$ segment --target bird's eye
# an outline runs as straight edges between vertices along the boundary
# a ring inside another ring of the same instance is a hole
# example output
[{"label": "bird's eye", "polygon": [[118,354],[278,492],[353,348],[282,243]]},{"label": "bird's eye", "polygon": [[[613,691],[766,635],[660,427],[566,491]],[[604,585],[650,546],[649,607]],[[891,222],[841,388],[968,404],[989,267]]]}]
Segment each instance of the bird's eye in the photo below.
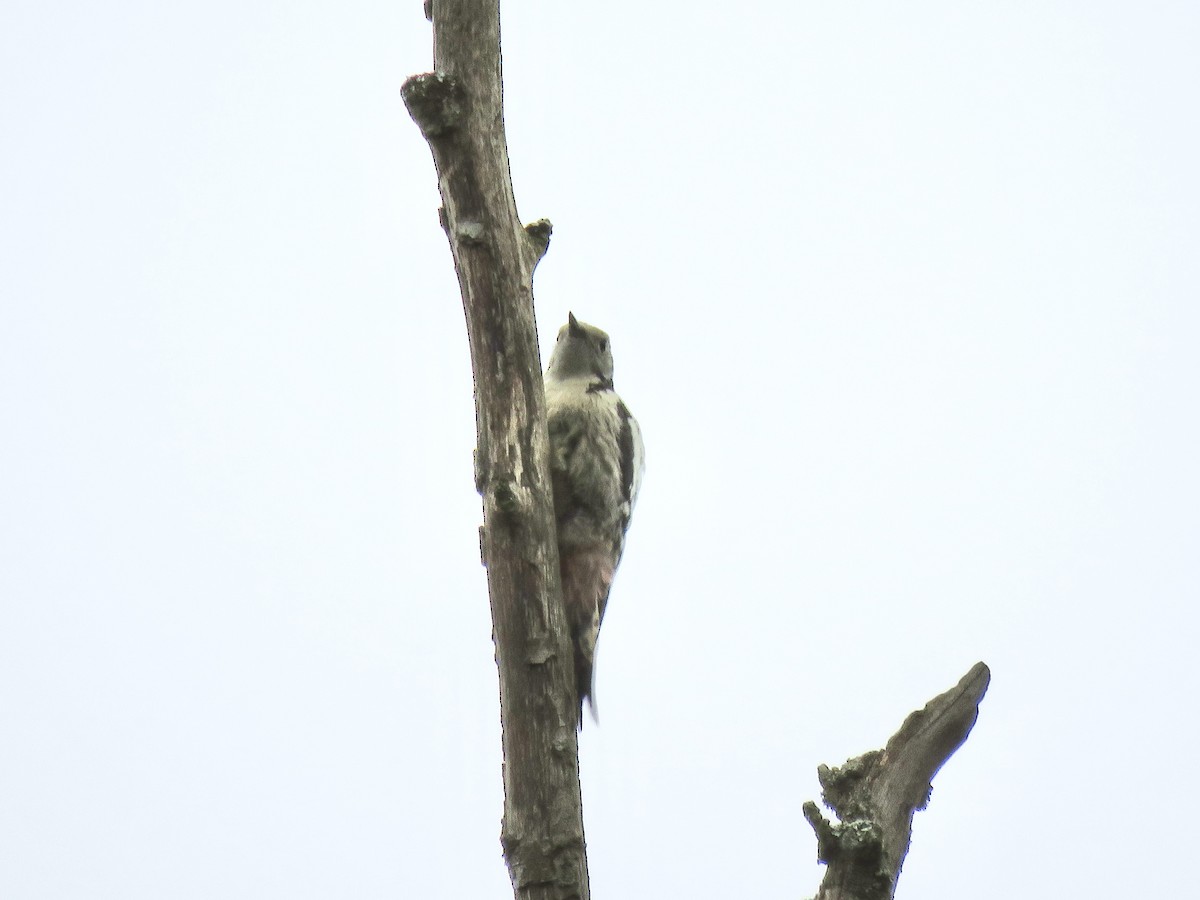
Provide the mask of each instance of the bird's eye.
[{"label": "bird's eye", "polygon": [[607,350],[608,344],[608,340],[604,338],[601,338],[598,345],[601,352]]}]

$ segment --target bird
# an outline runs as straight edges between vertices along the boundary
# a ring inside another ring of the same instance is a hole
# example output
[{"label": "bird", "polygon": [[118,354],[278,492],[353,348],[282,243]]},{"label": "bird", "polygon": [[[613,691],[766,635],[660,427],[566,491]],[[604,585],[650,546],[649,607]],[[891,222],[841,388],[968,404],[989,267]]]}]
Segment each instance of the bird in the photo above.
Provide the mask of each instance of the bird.
[{"label": "bird", "polygon": [[612,352],[608,334],[569,313],[568,322],[560,328],[544,379],[548,419],[550,464],[563,601],[573,647],[575,682],[578,696],[577,727],[582,727],[583,702],[587,699],[593,718],[598,720],[594,692],[595,648],[615,574],[624,550],[626,534],[641,485],[644,464],[644,449],[639,425],[614,389]]}]

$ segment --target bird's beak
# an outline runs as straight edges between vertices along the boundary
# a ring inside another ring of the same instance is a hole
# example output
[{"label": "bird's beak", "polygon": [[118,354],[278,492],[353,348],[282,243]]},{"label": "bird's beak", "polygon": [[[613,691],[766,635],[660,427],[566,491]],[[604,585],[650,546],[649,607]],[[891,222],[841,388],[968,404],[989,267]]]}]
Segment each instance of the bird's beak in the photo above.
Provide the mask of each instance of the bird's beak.
[{"label": "bird's beak", "polygon": [[569,333],[573,336],[582,336],[584,332],[578,321],[572,312],[569,312],[568,327],[569,325]]}]

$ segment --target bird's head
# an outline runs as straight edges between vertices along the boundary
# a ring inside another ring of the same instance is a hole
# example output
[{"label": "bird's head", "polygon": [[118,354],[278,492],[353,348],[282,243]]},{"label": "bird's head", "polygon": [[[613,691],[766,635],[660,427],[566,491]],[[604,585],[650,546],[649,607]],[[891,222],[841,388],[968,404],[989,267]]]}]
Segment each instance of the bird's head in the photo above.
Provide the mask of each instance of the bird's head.
[{"label": "bird's head", "polygon": [[560,380],[579,377],[597,377],[611,383],[613,372],[613,360],[608,334],[594,326],[578,321],[573,313],[569,313],[569,320],[559,331],[556,344],[549,361],[548,374]]}]

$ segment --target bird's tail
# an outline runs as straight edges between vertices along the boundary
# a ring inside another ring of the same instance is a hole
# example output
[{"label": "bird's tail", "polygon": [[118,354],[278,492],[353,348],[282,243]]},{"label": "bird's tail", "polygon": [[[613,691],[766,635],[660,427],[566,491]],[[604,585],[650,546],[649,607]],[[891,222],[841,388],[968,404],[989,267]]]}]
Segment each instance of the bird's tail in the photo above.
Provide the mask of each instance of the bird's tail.
[{"label": "bird's tail", "polygon": [[[588,688],[587,695],[587,703],[592,721],[597,725],[599,724],[598,710],[598,706],[595,693],[595,667],[593,659],[593,664],[591,668],[591,683]],[[579,724],[580,730],[582,727],[582,701],[581,699]]]},{"label": "bird's tail", "polygon": [[588,701],[593,717],[598,722],[594,697],[594,661],[602,608],[607,598],[615,567],[610,553],[600,548],[589,548],[564,552],[560,549],[560,566],[564,604],[573,643],[575,677],[579,704],[577,726],[582,728],[584,700]]}]

